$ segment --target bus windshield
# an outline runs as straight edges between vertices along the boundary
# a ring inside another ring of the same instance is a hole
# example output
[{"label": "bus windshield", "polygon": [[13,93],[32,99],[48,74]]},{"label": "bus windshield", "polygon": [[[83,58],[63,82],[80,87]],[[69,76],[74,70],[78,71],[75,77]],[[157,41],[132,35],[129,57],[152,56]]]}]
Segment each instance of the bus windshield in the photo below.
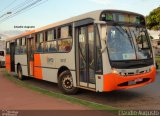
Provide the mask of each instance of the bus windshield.
[{"label": "bus windshield", "polygon": [[109,55],[111,61],[115,61],[132,60],[148,59],[152,58],[151,49],[149,38],[147,34],[147,30],[146,29],[142,27],[130,26],[124,26],[117,25],[113,26],[108,26],[107,39],[107,44]]}]

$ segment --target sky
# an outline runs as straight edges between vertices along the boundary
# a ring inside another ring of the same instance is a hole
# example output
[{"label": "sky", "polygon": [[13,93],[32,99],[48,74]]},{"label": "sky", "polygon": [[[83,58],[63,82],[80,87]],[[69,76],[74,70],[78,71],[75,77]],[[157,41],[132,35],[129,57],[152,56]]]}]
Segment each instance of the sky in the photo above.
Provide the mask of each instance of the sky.
[{"label": "sky", "polygon": [[[113,9],[130,11],[142,14],[146,16],[147,15],[154,9],[160,6],[160,0],[47,0],[42,4],[16,16],[4,22],[1,22],[1,20],[7,16],[7,15],[2,16],[11,10],[10,9],[14,8],[19,4],[27,0],[1,0],[0,2],[0,32],[6,31],[9,30],[18,30],[23,31],[28,29],[21,28],[19,29],[13,27],[16,26],[35,26],[35,28],[38,28],[44,26],[48,24],[62,20],[91,11],[102,9]],[[9,8],[5,8],[12,3],[13,1],[13,3]]]}]

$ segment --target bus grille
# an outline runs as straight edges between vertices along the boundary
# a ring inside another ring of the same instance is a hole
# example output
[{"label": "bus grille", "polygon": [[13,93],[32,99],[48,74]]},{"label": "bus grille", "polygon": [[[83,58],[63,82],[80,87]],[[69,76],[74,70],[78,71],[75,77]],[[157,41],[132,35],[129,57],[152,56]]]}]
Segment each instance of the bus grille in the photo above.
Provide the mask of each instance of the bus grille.
[{"label": "bus grille", "polygon": [[141,71],[137,70],[133,72],[120,72],[119,74],[123,76],[131,76],[135,75],[144,74],[150,72],[150,69],[146,70]]}]

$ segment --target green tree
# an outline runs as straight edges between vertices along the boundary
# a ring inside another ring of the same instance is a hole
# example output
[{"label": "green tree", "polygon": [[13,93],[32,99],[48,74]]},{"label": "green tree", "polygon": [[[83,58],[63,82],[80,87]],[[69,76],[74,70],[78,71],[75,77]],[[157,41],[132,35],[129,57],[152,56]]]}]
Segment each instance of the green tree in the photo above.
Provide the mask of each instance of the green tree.
[{"label": "green tree", "polygon": [[159,30],[160,28],[160,5],[159,7],[150,12],[150,13],[146,18],[147,24],[147,28],[151,30]]}]

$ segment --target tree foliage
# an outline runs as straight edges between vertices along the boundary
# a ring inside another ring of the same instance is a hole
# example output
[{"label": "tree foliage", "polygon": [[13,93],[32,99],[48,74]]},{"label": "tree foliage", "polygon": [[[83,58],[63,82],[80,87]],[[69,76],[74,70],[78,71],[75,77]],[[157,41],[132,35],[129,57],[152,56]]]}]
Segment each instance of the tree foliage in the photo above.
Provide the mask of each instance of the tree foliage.
[{"label": "tree foliage", "polygon": [[147,24],[147,28],[151,30],[160,30],[160,5],[159,7],[150,12],[150,13],[146,18]]}]

